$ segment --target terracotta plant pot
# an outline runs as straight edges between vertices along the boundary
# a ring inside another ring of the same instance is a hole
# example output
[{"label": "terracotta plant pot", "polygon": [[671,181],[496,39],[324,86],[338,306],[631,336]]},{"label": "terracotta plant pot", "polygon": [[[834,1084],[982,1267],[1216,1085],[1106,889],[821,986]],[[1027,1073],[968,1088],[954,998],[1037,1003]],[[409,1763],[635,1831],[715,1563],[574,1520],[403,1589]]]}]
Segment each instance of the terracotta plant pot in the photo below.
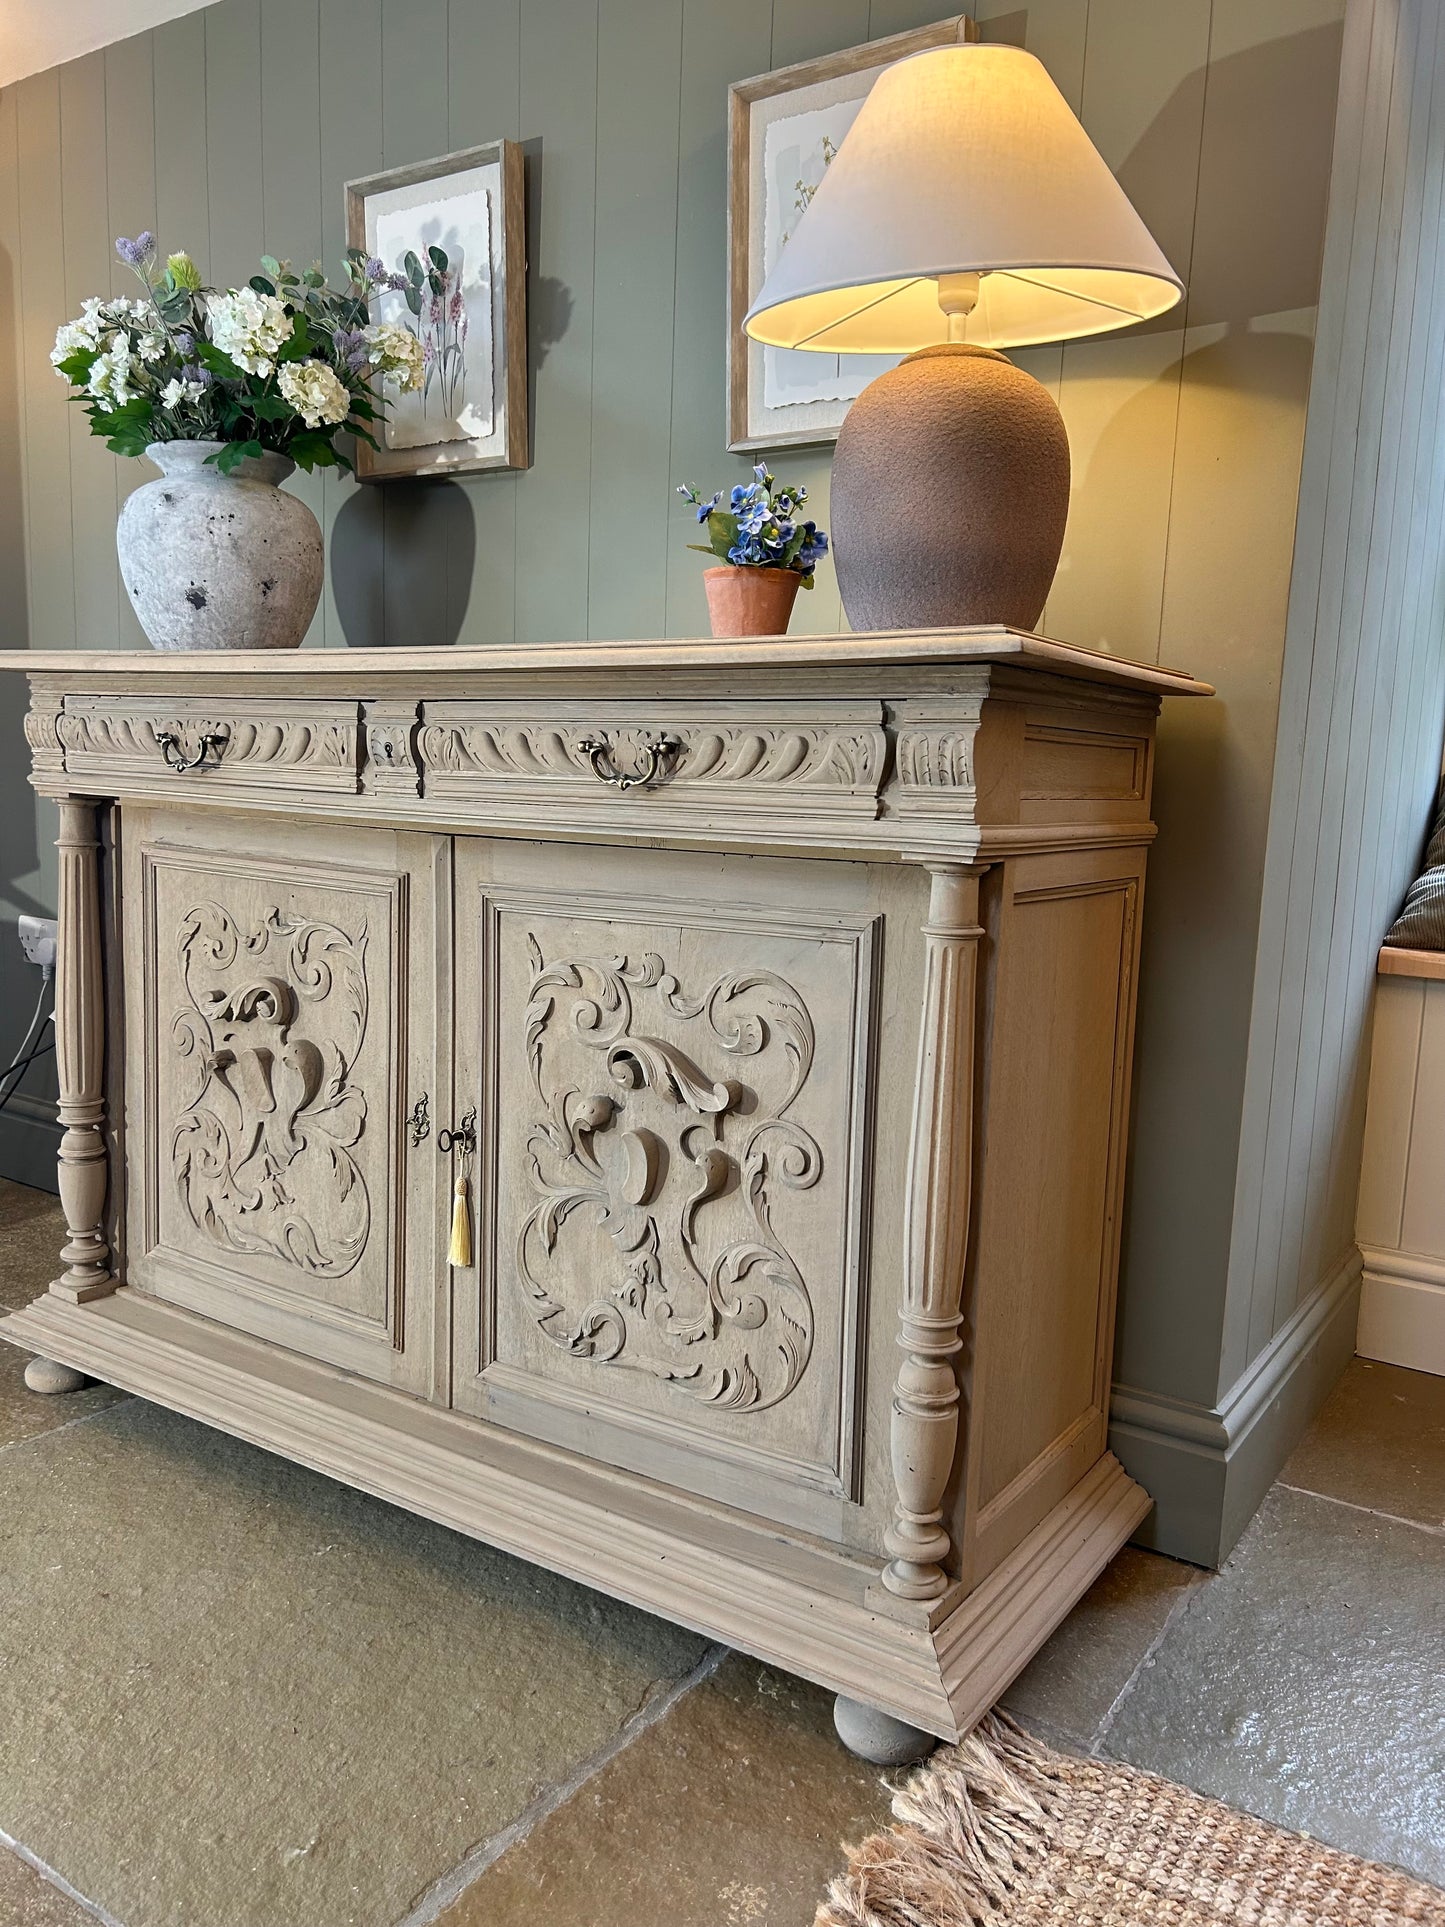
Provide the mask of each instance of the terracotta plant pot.
[{"label": "terracotta plant pot", "polygon": [[761,637],[785,634],[801,579],[797,570],[724,565],[703,571],[713,637]]}]

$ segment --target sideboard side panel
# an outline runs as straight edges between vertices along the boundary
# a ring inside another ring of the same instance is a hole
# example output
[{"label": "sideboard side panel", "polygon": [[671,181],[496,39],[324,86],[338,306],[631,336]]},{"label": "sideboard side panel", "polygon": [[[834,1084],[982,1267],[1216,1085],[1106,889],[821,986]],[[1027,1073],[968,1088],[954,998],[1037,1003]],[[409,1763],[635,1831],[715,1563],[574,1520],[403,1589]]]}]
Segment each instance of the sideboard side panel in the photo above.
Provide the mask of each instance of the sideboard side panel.
[{"label": "sideboard side panel", "polygon": [[975,1582],[993,1568],[1079,1480],[1105,1448],[1144,857],[1139,848],[1020,857],[1005,864],[992,896],[992,990],[973,1279],[973,1369],[966,1473],[961,1494],[965,1581]]}]

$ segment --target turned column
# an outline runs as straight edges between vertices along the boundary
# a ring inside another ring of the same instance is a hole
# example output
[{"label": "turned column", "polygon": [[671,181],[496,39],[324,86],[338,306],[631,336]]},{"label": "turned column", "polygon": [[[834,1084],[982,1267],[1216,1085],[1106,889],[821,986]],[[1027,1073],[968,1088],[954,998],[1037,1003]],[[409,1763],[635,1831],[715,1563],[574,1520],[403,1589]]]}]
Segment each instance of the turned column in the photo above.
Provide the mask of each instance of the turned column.
[{"label": "turned column", "polygon": [[904,1290],[898,1342],[904,1356],[895,1383],[891,1422],[891,1458],[897,1496],[893,1521],[884,1537],[891,1558],[882,1575],[885,1586],[902,1597],[923,1601],[945,1592],[950,1538],[943,1524],[942,1503],[957,1447],[960,1393],[953,1360],[961,1347],[960,1327],[971,1188],[975,998],[978,943],[983,933],[978,923],[979,873],[960,866],[930,866],[932,879],[926,938],[925,996],[911,1136],[909,1183],[906,1202]]},{"label": "turned column", "polygon": [[60,798],[58,933],[55,1024],[60,1119],[63,1129],[58,1161],[59,1189],[69,1236],[61,1254],[66,1271],[49,1286],[52,1294],[79,1303],[106,1295],[115,1288],[103,1226],[108,1176],[104,1120],[104,1016],[97,805],[87,800],[65,796]]}]

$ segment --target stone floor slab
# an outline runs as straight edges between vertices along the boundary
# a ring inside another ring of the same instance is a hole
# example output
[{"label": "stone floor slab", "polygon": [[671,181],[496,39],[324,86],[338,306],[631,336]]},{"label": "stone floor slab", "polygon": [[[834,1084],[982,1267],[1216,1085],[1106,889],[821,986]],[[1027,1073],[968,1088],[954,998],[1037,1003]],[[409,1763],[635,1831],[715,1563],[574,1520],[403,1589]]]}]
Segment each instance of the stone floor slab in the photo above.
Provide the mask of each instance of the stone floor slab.
[{"label": "stone floor slab", "polygon": [[[58,1254],[67,1234],[57,1197],[0,1178],[0,1313],[17,1310],[43,1293],[59,1269]],[[27,1354],[0,1342],[0,1448],[85,1417],[119,1401],[123,1395],[109,1387],[95,1386],[60,1396],[39,1396],[25,1387],[23,1375]]]},{"label": "stone floor slab", "polygon": [[439,1918],[438,1927],[709,1927],[804,1927],[843,1861],[842,1846],[887,1823],[889,1795],[878,1770],[847,1755],[833,1733],[830,1694],[733,1655],[713,1678],[698,1686],[490,1868]]},{"label": "stone floor slab", "polygon": [[1223,1573],[1193,1593],[1116,1715],[1102,1750],[1275,1822],[1364,1856],[1394,1863],[1438,1883],[1445,1875],[1445,1537],[1303,1493],[1274,1488]]},{"label": "stone floor slab", "polygon": [[1280,1475],[1282,1483],[1437,1527],[1445,1526],[1445,1377],[1356,1358]]},{"label": "stone floor slab", "polygon": [[0,1846],[0,1919],[6,1927],[95,1927],[96,1915],[73,1900],[14,1853]]},{"label": "stone floor slab", "polygon": [[657,1692],[695,1666],[706,1649],[698,1638],[137,1400],[4,1453],[0,1546],[0,1826],[127,1927],[391,1927],[438,1878],[601,1747]]},{"label": "stone floor slab", "polygon": [[1003,1705],[1039,1735],[1055,1743],[1087,1752],[1111,1708],[1183,1599],[1206,1577],[1199,1569],[1134,1547],[1125,1547],[1004,1696]]}]

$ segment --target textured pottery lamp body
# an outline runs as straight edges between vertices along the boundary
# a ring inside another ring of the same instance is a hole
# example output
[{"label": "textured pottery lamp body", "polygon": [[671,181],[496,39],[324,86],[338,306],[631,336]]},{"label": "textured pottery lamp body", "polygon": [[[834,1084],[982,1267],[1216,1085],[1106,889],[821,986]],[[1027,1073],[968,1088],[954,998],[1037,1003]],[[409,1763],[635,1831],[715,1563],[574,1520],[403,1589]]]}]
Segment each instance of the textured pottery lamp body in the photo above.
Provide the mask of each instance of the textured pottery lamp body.
[{"label": "textured pottery lamp body", "polygon": [[1031,629],[1042,612],[1061,552],[1069,501],[1070,457],[1064,424],[1050,393],[998,353],[968,345],[925,348],[870,384],[852,406],[839,432],[832,486],[833,549],[844,607],[853,628],[918,628],[987,622]]},{"label": "textured pottery lamp body", "polygon": [[935,49],[896,63],[880,75],[744,320],[748,335],[771,346],[831,353],[905,354],[910,358],[866,388],[847,415],[838,438],[832,477],[833,551],[845,610],[854,628],[927,627],[996,622],[1030,629],[1042,611],[1061,549],[1069,494],[1069,456],[1063,423],[1048,392],[994,350],[1109,331],[1163,313],[1179,299],[1182,285],[1041,63],[1021,48],[978,44]]}]

